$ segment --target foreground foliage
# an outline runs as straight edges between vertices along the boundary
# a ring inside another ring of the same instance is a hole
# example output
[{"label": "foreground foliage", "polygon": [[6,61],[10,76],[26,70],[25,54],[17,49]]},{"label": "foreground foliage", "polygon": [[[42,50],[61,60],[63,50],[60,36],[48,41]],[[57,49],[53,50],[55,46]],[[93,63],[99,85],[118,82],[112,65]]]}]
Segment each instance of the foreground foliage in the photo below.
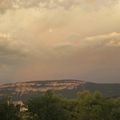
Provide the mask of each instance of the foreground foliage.
[{"label": "foreground foliage", "polygon": [[0,120],[120,120],[120,99],[118,98],[108,98],[103,96],[98,92],[92,93],[88,91],[84,91],[78,94],[77,98],[75,99],[68,99],[61,96],[59,96],[49,91],[44,94],[44,95],[40,97],[32,98],[26,102],[27,107],[28,111],[23,112],[22,110],[20,113],[20,106],[15,106],[12,101],[11,99],[5,99],[0,101]]}]

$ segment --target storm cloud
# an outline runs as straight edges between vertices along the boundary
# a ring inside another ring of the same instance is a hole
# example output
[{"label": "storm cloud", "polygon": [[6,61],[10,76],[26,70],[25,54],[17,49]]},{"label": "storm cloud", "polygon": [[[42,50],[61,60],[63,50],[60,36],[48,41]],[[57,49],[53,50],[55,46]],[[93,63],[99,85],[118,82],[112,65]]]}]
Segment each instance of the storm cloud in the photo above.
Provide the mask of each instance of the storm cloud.
[{"label": "storm cloud", "polygon": [[47,0],[0,0],[0,61],[0,82],[10,82],[30,80],[62,79],[68,78],[72,79],[80,79],[88,81],[103,82],[120,82],[120,74],[119,76],[120,68],[120,57],[119,53],[120,49],[120,27],[119,23],[120,19],[120,0],[100,0]]}]

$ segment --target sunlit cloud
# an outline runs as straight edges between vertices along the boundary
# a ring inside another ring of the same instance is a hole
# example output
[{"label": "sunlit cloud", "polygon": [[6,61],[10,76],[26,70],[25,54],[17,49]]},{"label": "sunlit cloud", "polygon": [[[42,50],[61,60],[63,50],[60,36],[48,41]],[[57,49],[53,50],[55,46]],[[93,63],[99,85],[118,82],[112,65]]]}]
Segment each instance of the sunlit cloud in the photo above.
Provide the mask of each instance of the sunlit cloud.
[{"label": "sunlit cloud", "polygon": [[100,46],[104,47],[102,46],[116,47],[120,47],[120,33],[114,32],[112,33],[104,34],[102,35],[90,36],[83,38],[82,39],[76,36],[74,40],[73,38],[72,44],[73,44],[80,47],[102,47]]}]

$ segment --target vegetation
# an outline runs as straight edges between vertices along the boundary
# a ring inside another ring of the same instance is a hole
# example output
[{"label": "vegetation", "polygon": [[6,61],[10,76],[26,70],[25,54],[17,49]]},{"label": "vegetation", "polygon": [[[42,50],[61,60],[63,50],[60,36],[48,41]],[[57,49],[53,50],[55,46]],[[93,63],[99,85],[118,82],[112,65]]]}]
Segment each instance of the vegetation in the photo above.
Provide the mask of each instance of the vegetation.
[{"label": "vegetation", "polygon": [[14,106],[14,105],[11,98],[6,98],[1,100],[0,101],[0,120],[20,120],[20,110],[19,106]]},{"label": "vegetation", "polygon": [[84,91],[78,94],[76,98],[74,99],[68,99],[61,96],[57,95],[52,92],[49,91],[40,97],[31,98],[31,99],[26,102],[27,108],[29,110],[25,111],[20,111],[20,107],[18,104],[16,107],[11,99],[12,98],[8,98],[0,101],[0,120],[120,120],[120,98],[108,98],[103,96],[98,92],[92,93],[88,91]]}]

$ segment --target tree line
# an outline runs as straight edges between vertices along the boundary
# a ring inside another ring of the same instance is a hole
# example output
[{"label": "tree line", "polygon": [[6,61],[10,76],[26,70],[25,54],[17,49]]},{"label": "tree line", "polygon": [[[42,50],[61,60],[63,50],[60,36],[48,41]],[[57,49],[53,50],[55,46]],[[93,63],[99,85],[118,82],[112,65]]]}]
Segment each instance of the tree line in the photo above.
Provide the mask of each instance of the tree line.
[{"label": "tree line", "polygon": [[109,98],[102,95],[101,93],[97,92],[92,93],[88,91],[85,91],[78,93],[76,98],[72,99],[66,98],[62,96],[56,94],[50,91],[47,91],[45,94],[39,97],[30,98],[29,100],[25,102],[26,108],[27,106],[27,111],[21,111],[20,108],[22,106],[18,105],[14,105],[14,103],[11,98],[4,99],[0,100],[0,120],[120,120],[120,98]]}]

